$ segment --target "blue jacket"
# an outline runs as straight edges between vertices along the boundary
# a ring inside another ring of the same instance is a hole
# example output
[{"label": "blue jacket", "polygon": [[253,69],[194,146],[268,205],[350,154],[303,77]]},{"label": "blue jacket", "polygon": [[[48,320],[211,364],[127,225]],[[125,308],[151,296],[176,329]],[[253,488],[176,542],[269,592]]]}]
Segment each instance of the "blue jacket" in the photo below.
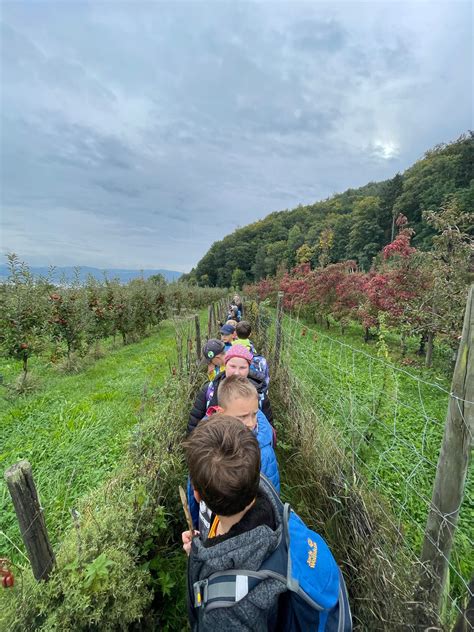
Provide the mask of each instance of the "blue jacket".
[{"label": "blue jacket", "polygon": [[[257,432],[256,437],[260,446],[261,456],[261,471],[272,483],[279,494],[280,491],[280,480],[278,464],[275,452],[273,446],[273,432],[272,427],[263,412],[259,409],[257,416]],[[189,505],[194,527],[201,531],[202,536],[207,538],[207,532],[209,528],[208,524],[211,512],[201,501],[201,509],[194,497],[193,488],[188,476],[187,492]],[[202,533],[204,529],[205,533]]]},{"label": "blue jacket", "polygon": [[280,481],[279,470],[276,456],[273,445],[273,432],[272,427],[262,410],[259,409],[257,415],[257,422],[258,426],[257,439],[259,443],[261,452],[261,471],[271,482],[279,494],[280,490]]}]

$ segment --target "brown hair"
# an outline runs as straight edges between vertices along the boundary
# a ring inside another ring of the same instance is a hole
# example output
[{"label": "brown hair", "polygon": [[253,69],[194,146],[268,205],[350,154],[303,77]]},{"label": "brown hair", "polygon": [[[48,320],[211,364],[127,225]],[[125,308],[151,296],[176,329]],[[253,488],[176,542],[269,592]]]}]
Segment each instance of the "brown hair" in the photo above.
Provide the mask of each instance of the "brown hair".
[{"label": "brown hair", "polygon": [[260,471],[260,450],[258,442],[254,435],[236,418],[221,414],[215,414],[208,420],[201,422],[184,443],[184,447],[191,480],[193,485],[209,508],[218,515],[227,516],[235,515],[247,507],[255,498],[259,487]]},{"label": "brown hair", "polygon": [[247,321],[241,321],[236,325],[236,330],[238,338],[245,339],[246,339],[250,336],[251,332],[251,326],[249,322]]},{"label": "brown hair", "polygon": [[236,398],[243,398],[245,399],[258,398],[258,392],[254,385],[249,381],[247,377],[243,377],[238,375],[233,375],[224,378],[219,385],[218,392],[218,403],[220,406],[224,406],[232,400]]}]

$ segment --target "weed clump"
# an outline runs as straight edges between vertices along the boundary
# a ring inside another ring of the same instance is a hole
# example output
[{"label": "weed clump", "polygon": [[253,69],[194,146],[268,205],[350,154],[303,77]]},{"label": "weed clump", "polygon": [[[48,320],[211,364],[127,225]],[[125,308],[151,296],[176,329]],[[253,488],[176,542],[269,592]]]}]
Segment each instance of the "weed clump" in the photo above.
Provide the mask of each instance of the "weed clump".
[{"label": "weed clump", "polygon": [[26,395],[35,391],[40,386],[40,381],[38,377],[29,373],[21,373],[15,380],[12,386],[12,390],[14,394],[21,395]]}]

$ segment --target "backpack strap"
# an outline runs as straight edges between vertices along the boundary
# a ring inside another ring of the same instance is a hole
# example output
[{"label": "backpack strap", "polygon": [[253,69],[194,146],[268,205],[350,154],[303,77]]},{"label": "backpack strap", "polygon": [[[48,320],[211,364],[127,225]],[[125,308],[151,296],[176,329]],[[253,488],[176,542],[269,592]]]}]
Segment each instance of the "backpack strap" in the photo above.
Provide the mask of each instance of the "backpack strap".
[{"label": "backpack strap", "polygon": [[286,584],[286,577],[275,571],[269,570],[252,571],[236,569],[213,574],[205,580],[198,581],[193,584],[194,602],[194,608],[204,607],[207,611],[222,607],[230,607],[241,600],[264,580],[269,579],[274,579]]},{"label": "backpack strap", "polygon": [[351,632],[353,628],[352,616],[351,611],[347,589],[342,573],[339,569],[340,580],[339,595],[339,621],[338,632]]},{"label": "backpack strap", "polygon": [[280,518],[283,519],[284,515],[284,505],[278,493],[273,485],[267,476],[262,472],[260,472],[260,478],[263,483],[265,487],[265,491],[271,495],[274,501],[277,506]]}]

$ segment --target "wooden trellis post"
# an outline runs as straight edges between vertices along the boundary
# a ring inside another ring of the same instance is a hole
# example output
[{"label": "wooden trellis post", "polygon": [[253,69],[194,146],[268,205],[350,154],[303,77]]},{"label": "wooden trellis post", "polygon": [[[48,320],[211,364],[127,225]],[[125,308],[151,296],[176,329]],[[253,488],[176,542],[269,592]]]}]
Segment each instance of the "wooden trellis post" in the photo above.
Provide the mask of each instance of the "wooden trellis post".
[{"label": "wooden trellis post", "polygon": [[213,302],[211,306],[212,318],[212,327],[211,334],[214,335],[215,335],[216,330],[217,326],[216,311],[216,306],[214,302]]},{"label": "wooden trellis post", "polygon": [[223,297],[219,302],[220,315],[220,319],[225,323],[226,319],[226,301]]},{"label": "wooden trellis post", "polygon": [[431,503],[431,507],[427,522],[421,558],[420,596],[427,601],[435,613],[439,612],[449,564],[450,556],[460,509],[462,502],[474,428],[474,286],[471,286],[466,307],[462,335],[453,377],[444,434],[438,462]]},{"label": "wooden trellis post", "polygon": [[210,304],[208,310],[208,340],[211,336],[212,324],[212,304]]},{"label": "wooden trellis post", "polygon": [[47,580],[55,562],[55,557],[48,536],[42,508],[40,504],[35,484],[33,478],[31,465],[28,461],[22,460],[9,468],[5,473],[5,478],[13,503],[19,524],[21,534],[32,568],[33,574],[36,580]]},{"label": "wooden trellis post", "polygon": [[196,314],[194,318],[195,320],[195,326],[196,354],[198,362],[200,360],[201,352],[201,337],[200,324],[199,315]]}]

